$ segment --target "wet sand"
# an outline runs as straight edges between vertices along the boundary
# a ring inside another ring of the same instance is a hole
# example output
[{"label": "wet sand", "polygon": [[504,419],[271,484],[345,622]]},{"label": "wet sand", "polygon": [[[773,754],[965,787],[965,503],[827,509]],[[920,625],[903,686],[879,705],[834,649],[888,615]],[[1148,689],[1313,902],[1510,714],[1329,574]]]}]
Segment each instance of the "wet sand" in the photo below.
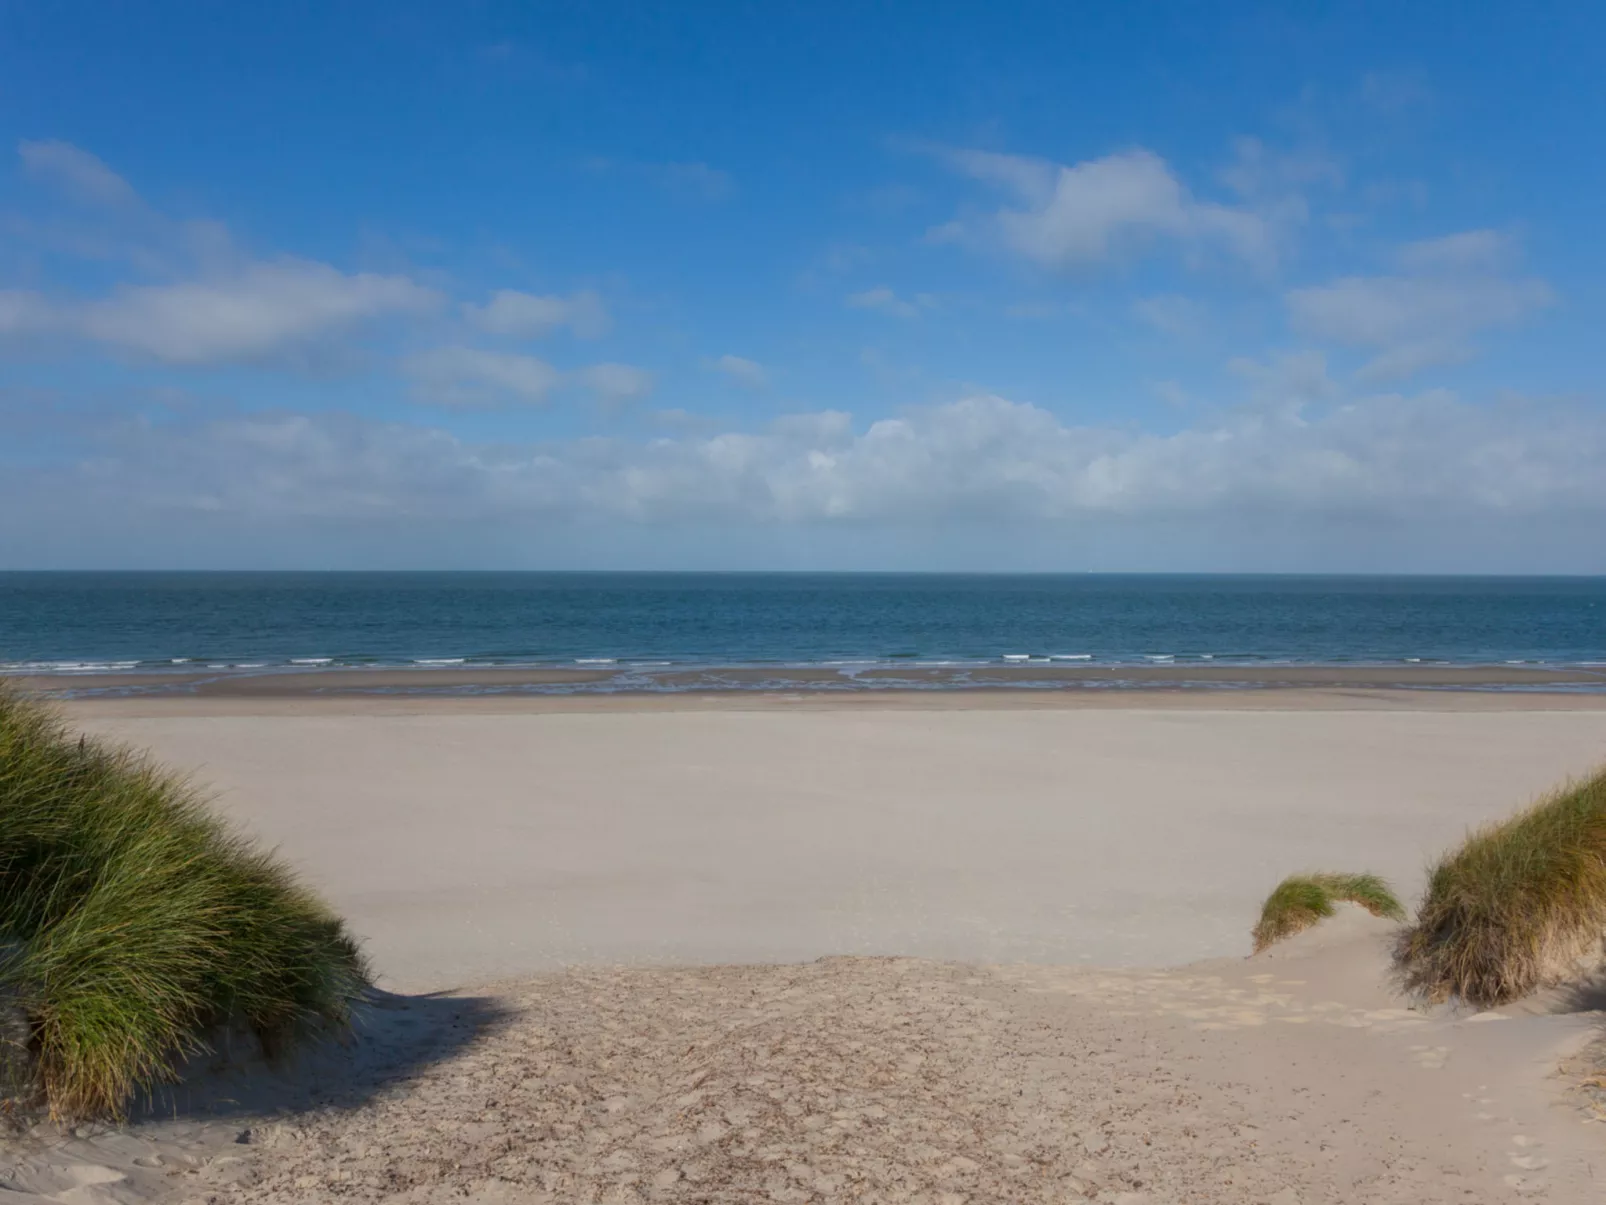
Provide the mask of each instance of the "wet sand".
[{"label": "wet sand", "polygon": [[324,669],[320,670],[95,673],[23,676],[15,679],[24,689],[64,697],[134,696],[216,698],[308,698],[344,696],[603,693],[628,695],[661,692],[741,693],[758,690],[795,690],[833,695],[838,693],[1019,691],[1103,695],[1125,690],[1223,693],[1229,689],[1499,690],[1598,693],[1606,699],[1606,667],[1552,668],[1527,666],[1361,665],[1334,666],[1224,665],[1192,661],[1162,664],[1106,665],[995,665],[952,667],[744,667],[689,669],[524,667]]}]

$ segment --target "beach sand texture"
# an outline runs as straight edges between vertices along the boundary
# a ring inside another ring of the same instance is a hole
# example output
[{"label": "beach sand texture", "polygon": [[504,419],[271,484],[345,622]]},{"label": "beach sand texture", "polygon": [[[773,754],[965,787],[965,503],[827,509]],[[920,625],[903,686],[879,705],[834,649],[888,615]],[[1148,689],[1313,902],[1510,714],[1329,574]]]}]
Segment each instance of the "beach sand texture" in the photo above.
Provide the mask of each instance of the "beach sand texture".
[{"label": "beach sand texture", "polygon": [[901,709],[886,707],[461,712],[445,701],[380,715],[309,705],[244,714],[132,702],[77,707],[87,728],[140,744],[216,785],[221,808],[281,849],[363,934],[388,990],[356,1046],[322,1051],[289,1077],[225,1068],[178,1101],[178,1119],[13,1143],[17,1201],[775,1201],[1438,1202],[1596,1199],[1606,1178],[1606,1139],[1562,1067],[1595,1033],[1593,1014],[1483,1017],[1408,1010],[1386,982],[1388,924],[1351,912],[1255,959],[1244,959],[1257,903],[1290,870],[1375,869],[1414,899],[1428,858],[1564,777],[1606,762],[1606,711],[1557,710],[1126,708]]},{"label": "beach sand texture", "polygon": [[1427,863],[1475,824],[1500,816],[1566,777],[1606,762],[1606,710],[1523,713],[1111,710],[914,711],[841,707],[790,714],[783,703],[741,711],[458,714],[450,702],[416,704],[409,714],[374,716],[311,707],[274,714],[212,715],[206,703],[79,706],[88,730],[138,744],[217,787],[219,806],[286,854],[362,935],[387,987],[421,991],[575,965],[780,962],[851,953],[982,961],[1157,966],[1243,953],[1259,901],[1288,872],[1326,868],[1376,870],[1414,899]]}]

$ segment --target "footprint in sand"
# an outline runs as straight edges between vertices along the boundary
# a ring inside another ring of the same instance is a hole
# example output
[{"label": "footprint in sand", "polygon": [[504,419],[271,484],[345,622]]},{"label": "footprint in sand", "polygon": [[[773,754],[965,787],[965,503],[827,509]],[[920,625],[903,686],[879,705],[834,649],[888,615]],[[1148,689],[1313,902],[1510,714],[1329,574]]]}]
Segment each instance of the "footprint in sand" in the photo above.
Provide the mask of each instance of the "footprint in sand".
[{"label": "footprint in sand", "polygon": [[1435,1070],[1442,1069],[1448,1060],[1450,1052],[1449,1047],[1441,1046],[1432,1047],[1420,1045],[1415,1045],[1410,1048],[1412,1052],[1413,1060],[1418,1066],[1428,1070]]},{"label": "footprint in sand", "polygon": [[1536,1171],[1548,1166],[1549,1160],[1540,1155],[1537,1149],[1542,1145],[1539,1141],[1524,1135],[1515,1135],[1512,1139],[1513,1145],[1519,1148],[1519,1152],[1508,1156],[1513,1165],[1525,1171]]}]

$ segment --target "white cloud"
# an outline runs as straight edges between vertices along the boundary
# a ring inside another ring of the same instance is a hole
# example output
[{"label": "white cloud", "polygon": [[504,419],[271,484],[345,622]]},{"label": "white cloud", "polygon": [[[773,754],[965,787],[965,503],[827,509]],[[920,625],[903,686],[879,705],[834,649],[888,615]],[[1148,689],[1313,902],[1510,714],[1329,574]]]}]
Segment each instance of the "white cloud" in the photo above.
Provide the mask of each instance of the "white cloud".
[{"label": "white cloud", "polygon": [[255,263],[226,278],[122,288],[109,298],[63,311],[61,322],[67,331],[178,365],[261,359],[294,344],[304,343],[374,318],[427,311],[439,302],[438,294],[404,277],[342,273],[326,264],[292,259]]},{"label": "white cloud", "polygon": [[92,223],[60,220],[28,227],[29,232],[70,253],[103,261],[126,260],[163,283],[125,284],[98,298],[58,297],[48,301],[36,294],[7,293],[0,303],[0,333],[7,331],[94,341],[126,353],[181,365],[263,361],[328,349],[321,346],[372,320],[425,313],[443,302],[439,294],[400,274],[345,273],[325,263],[290,257],[254,259],[235,248],[225,226],[206,220],[174,222],[146,208],[126,181],[89,152],[60,141],[21,142],[17,149],[25,169],[86,201],[136,209],[134,216],[98,215]]},{"label": "white cloud", "polygon": [[1341,186],[1344,181],[1344,171],[1338,160],[1329,154],[1315,149],[1287,152],[1272,149],[1256,138],[1246,137],[1235,140],[1233,161],[1216,173],[1218,180],[1246,199],[1279,208],[1291,206],[1302,216],[1305,209],[1301,190],[1314,185]]},{"label": "white cloud", "polygon": [[1456,362],[1475,354],[1472,337],[1483,330],[1513,325],[1554,301],[1554,293],[1542,279],[1511,276],[1498,270],[1511,254],[1507,241],[1490,231],[1474,231],[1405,246],[1398,257],[1404,272],[1397,275],[1343,277],[1328,284],[1291,290],[1285,297],[1294,327],[1304,334],[1350,346],[1376,349],[1377,354],[1361,371],[1362,379],[1377,380],[1406,376],[1432,364]]},{"label": "white cloud", "polygon": [[576,336],[595,339],[608,331],[611,320],[601,298],[593,291],[581,291],[567,297],[555,295],[536,295],[505,289],[494,293],[485,305],[463,304],[464,316],[474,325],[491,334],[528,338],[541,337],[560,327],[568,327]]},{"label": "white cloud", "polygon": [[602,363],[579,370],[572,378],[592,391],[604,408],[615,408],[647,396],[653,388],[654,379],[651,373],[636,367],[619,363]]},{"label": "white cloud", "polygon": [[1110,519],[1214,522],[1229,530],[1257,517],[1283,524],[1324,521],[1368,522],[1383,528],[1421,521],[1533,521],[1584,514],[1606,519],[1606,416],[1557,408],[1472,406],[1440,390],[1413,396],[1379,395],[1309,411],[1295,406],[1246,408],[1167,434],[1070,425],[1042,409],[983,394],[860,425],[835,410],[787,417],[765,430],[633,440],[589,439],[543,446],[474,444],[437,430],[339,415],[262,414],[219,419],[194,426],[135,424],[121,430],[79,473],[56,482],[100,505],[336,520],[388,517],[623,520],[630,522],[857,523],[1050,522],[1075,530]]},{"label": "white cloud", "polygon": [[1509,236],[1491,229],[1478,229],[1410,243],[1400,249],[1398,259],[1403,269],[1414,272],[1450,272],[1464,270],[1496,270],[1510,263],[1516,257],[1516,247]]},{"label": "white cloud", "polygon": [[32,141],[22,140],[17,149],[25,169],[32,175],[52,182],[78,199],[105,205],[128,205],[138,200],[137,195],[128,183],[96,156],[69,143],[55,140]]},{"label": "white cloud", "polygon": [[762,389],[768,384],[768,375],[764,367],[755,361],[731,354],[725,354],[712,362],[712,367],[747,388]]},{"label": "white cloud", "polygon": [[921,307],[914,302],[901,298],[890,288],[882,286],[848,295],[844,300],[844,304],[850,308],[870,310],[901,318],[911,318],[917,316]]},{"label": "white cloud", "polygon": [[563,375],[537,357],[463,347],[443,347],[409,356],[402,364],[403,371],[413,379],[416,397],[421,401],[458,408],[491,408],[510,402],[539,405],[560,382]]},{"label": "white cloud", "polygon": [[1228,362],[1227,369],[1248,384],[1248,403],[1268,413],[1278,413],[1295,419],[1311,404],[1333,400],[1341,390],[1328,374],[1325,355],[1319,351],[1308,350],[1279,354],[1262,361],[1247,357],[1236,357]]},{"label": "white cloud", "polygon": [[1182,185],[1162,158],[1147,150],[1137,149],[1067,166],[1039,159],[971,150],[948,151],[944,157],[956,170],[1015,195],[1021,205],[1003,209],[982,221],[953,221],[933,232],[936,238],[1000,242],[1007,250],[1050,267],[1072,268],[1106,261],[1156,238],[1168,238],[1194,249],[1218,244],[1259,268],[1275,260],[1275,239],[1267,219],[1253,210],[1197,200]]}]

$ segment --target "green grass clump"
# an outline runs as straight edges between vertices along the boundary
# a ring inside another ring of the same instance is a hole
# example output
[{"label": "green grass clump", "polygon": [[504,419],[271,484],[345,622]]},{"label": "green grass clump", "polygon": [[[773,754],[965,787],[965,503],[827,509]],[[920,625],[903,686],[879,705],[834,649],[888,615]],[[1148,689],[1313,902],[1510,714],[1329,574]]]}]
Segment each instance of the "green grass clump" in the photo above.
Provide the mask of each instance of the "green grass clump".
[{"label": "green grass clump", "polygon": [[1358,904],[1375,915],[1397,920],[1405,919],[1404,910],[1384,880],[1373,874],[1314,873],[1290,876],[1281,882],[1263,904],[1261,916],[1252,933],[1256,953],[1276,942],[1300,932],[1333,915],[1335,901],[1349,901]]},{"label": "green grass clump", "polygon": [[1395,957],[1406,986],[1437,1002],[1454,996],[1484,1008],[1506,1003],[1564,978],[1585,960],[1600,958],[1606,928],[1606,773],[1567,786],[1510,819],[1477,831],[1435,866],[1414,924],[1400,938]]},{"label": "green grass clump", "polygon": [[12,692],[0,690],[0,1008],[20,1035],[0,1055],[0,1072],[10,1071],[12,1089],[41,1095],[54,1117],[120,1116],[135,1096],[173,1078],[184,1059],[206,1049],[207,1034],[224,1023],[250,1026],[271,1055],[314,1029],[347,1026],[352,1005],[370,983],[363,959],[339,920],[278,862],[224,827],[185,781],[127,750],[69,735],[54,714]]}]

